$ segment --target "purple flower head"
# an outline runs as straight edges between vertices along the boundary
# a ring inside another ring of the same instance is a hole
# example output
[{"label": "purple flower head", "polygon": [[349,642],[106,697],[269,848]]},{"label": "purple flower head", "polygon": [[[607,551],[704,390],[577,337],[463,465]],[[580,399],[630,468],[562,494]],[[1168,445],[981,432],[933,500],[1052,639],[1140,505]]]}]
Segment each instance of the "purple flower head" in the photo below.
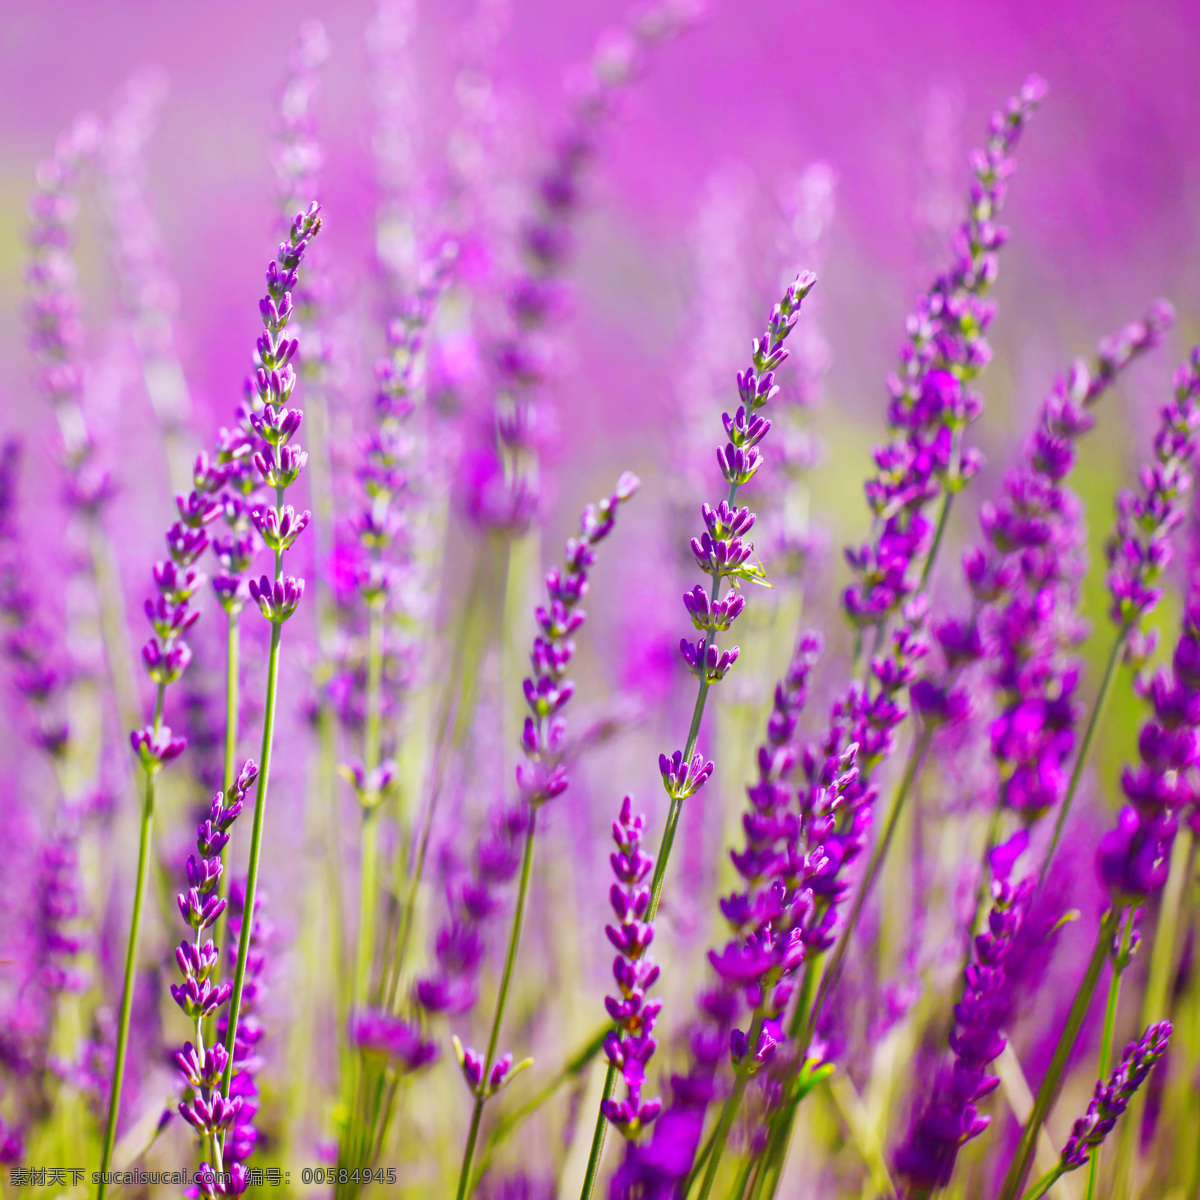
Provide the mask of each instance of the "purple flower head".
[{"label": "purple flower head", "polygon": [[1108,1080],[1098,1080],[1086,1114],[1074,1123],[1071,1134],[1062,1151],[1060,1162],[1064,1170],[1069,1171],[1082,1167],[1102,1144],[1159,1059],[1166,1053],[1173,1028],[1169,1020],[1148,1026],[1141,1039],[1127,1045],[1120,1063]]},{"label": "purple flower head", "polygon": [[573,684],[565,677],[575,650],[570,636],[584,623],[585,613],[578,606],[588,589],[588,572],[595,559],[594,547],[611,532],[618,507],[635,493],[639,485],[637,478],[627,473],[620,477],[612,495],[585,509],[580,521],[580,537],[567,540],[562,568],[554,568],[546,575],[547,604],[534,610],[538,630],[530,656],[532,674],[523,684],[528,713],[521,742],[526,761],[517,768],[517,782],[526,801],[535,808],[563,792],[568,784],[562,761],[564,749],[564,724],[561,713],[572,695]]},{"label": "purple flower head", "polygon": [[1006,1040],[999,1025],[1011,1008],[1006,995],[1012,984],[1006,966],[1033,896],[1035,877],[1013,885],[1010,874],[1029,841],[1023,830],[991,855],[993,905],[983,931],[974,938],[961,997],[954,1010],[954,1023],[950,1036],[951,1060],[942,1073],[932,1098],[920,1109],[906,1140],[895,1154],[895,1169],[918,1195],[948,1185],[960,1147],[985,1131],[991,1119],[979,1112],[979,1103],[997,1087],[1000,1079],[987,1073],[992,1062],[1004,1051]]},{"label": "purple flower head", "polygon": [[655,931],[646,917],[652,894],[647,879],[655,863],[642,849],[646,818],[633,815],[631,797],[625,797],[612,831],[617,850],[609,857],[616,881],[610,890],[610,902],[618,924],[605,927],[607,936],[619,954],[613,961],[613,975],[618,992],[606,998],[606,1010],[615,1027],[605,1040],[604,1049],[611,1064],[621,1072],[627,1094],[621,1100],[605,1099],[602,1103],[603,1114],[628,1138],[634,1138],[659,1115],[661,1100],[642,1098],[646,1067],[658,1044],[652,1033],[663,1001],[647,999],[647,992],[659,977],[659,969],[647,952]]},{"label": "purple flower head", "polygon": [[986,147],[972,156],[973,179],[967,218],[952,241],[955,262],[920,300],[908,323],[908,337],[897,373],[889,379],[889,425],[894,440],[876,451],[877,472],[866,484],[866,498],[879,526],[873,544],[846,554],[857,581],[844,592],[843,605],[848,619],[859,628],[875,625],[897,611],[920,584],[917,569],[930,549],[933,529],[924,512],[939,495],[959,491],[979,469],[978,454],[959,449],[964,428],[982,412],[982,398],[968,387],[991,358],[985,335],[996,312],[984,298],[997,274],[998,253],[1008,234],[996,221],[1013,168],[1012,151],[1046,91],[1040,80],[1030,79],[1006,109],[992,118]]},{"label": "purple flower head", "polygon": [[1117,499],[1117,523],[1106,548],[1109,563],[1108,584],[1112,600],[1110,616],[1122,631],[1139,627],[1163,594],[1156,583],[1172,557],[1172,534],[1185,517],[1185,504],[1194,480],[1191,465],[1200,431],[1200,346],[1174,375],[1174,400],[1164,407],[1154,441],[1153,458],[1140,472],[1140,492],[1123,491]]},{"label": "purple flower head", "polygon": [[350,1035],[353,1041],[366,1052],[380,1054],[392,1060],[407,1073],[411,1073],[435,1061],[438,1056],[437,1044],[426,1040],[416,1025],[388,1012],[380,1010],[368,1010],[351,1019]]}]

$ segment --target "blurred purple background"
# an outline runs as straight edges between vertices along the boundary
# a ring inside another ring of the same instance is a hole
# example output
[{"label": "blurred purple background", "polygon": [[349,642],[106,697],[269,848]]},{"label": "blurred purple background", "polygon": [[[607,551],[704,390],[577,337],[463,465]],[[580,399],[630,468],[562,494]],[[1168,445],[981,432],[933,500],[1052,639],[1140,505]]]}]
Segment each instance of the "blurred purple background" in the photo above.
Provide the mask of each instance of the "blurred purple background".
[{"label": "blurred purple background", "polygon": [[[725,0],[706,24],[656,55],[615,132],[584,231],[577,369],[567,426],[669,402],[669,389],[637,382],[644,369],[663,382],[685,283],[685,232],[712,167],[744,159],[764,188],[817,155],[834,164],[840,179],[837,231],[825,283],[826,321],[836,352],[830,391],[842,403],[875,405],[915,278],[912,227],[919,111],[933,86],[961,95],[961,151],[978,142],[987,113],[1033,69],[1047,77],[1052,96],[1025,145],[1007,219],[1017,235],[1001,286],[1000,348],[1039,330],[1074,345],[1133,315],[1153,292],[1169,295],[1181,310],[1185,338],[1200,298],[1197,213],[1200,190],[1200,7],[1187,1],[1142,3],[933,2],[921,4]],[[333,47],[321,101],[328,246],[343,263],[365,264],[370,237],[364,30],[373,6],[364,1],[299,4],[34,3],[8,0],[0,49],[0,379],[5,408],[26,421],[28,366],[21,351],[20,276],[25,198],[35,163],[78,109],[105,109],[114,90],[140,63],[158,63],[169,72],[173,89],[151,155],[152,185],[182,291],[183,353],[195,394],[224,411],[241,384],[259,266],[274,218],[266,143],[286,49],[306,15],[325,21]],[[619,0],[517,0],[498,66],[499,87],[536,146],[559,112],[564,69],[584,56],[597,33],[624,11]],[[457,24],[470,6],[454,0],[422,8],[420,33],[421,93],[435,130]]]}]

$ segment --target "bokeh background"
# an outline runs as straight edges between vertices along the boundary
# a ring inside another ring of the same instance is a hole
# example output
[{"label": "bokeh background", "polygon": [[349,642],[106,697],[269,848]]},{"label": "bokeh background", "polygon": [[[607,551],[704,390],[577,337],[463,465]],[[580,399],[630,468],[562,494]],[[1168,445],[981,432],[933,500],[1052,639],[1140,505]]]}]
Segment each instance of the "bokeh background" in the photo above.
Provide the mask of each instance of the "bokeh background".
[{"label": "bokeh background", "polygon": [[[1179,314],[1166,348],[1129,372],[1085,448],[1075,480],[1088,508],[1094,561],[1098,563],[1116,488],[1146,451],[1153,409],[1165,394],[1172,364],[1200,332],[1200,12],[1194,0],[928,1],[919,5],[872,0],[718,0],[706,21],[655,52],[609,131],[589,190],[571,277],[575,296],[553,394],[557,435],[545,516],[547,560],[584,501],[602,493],[618,469],[635,468],[647,485],[626,541],[598,581],[588,672],[602,693],[632,692],[654,702],[653,671],[679,671],[671,646],[683,630],[674,573],[657,571],[670,533],[680,406],[686,403],[701,262],[728,262],[727,320],[711,356],[735,368],[774,294],[783,196],[800,173],[822,161],[836,186],[815,311],[831,351],[824,404],[812,420],[829,449],[812,482],[814,519],[834,549],[819,570],[813,612],[835,627],[840,543],[866,533],[861,481],[884,425],[885,385],[913,298],[946,257],[938,246],[961,212],[971,147],[980,144],[989,113],[1033,71],[1047,79],[1051,94],[1022,142],[1003,222],[1013,231],[995,294],[1001,314],[990,335],[997,359],[982,383],[988,411],[975,431],[990,464],[949,534],[954,550],[974,531],[972,505],[990,491],[1057,371],[1163,295]],[[79,111],[107,112],[121,83],[146,63],[163,68],[171,86],[149,154],[149,183],[180,299],[176,338],[192,396],[198,444],[208,442],[239,400],[257,320],[262,265],[277,236],[275,181],[269,158],[273,118],[288,50],[304,18],[320,18],[332,44],[318,102],[325,259],[347,328],[370,324],[374,202],[365,30],[375,7],[364,0],[327,3],[5,2],[0,37],[0,427],[26,436],[29,528],[53,533],[61,524],[50,413],[36,392],[22,324],[25,207],[36,164]],[[563,113],[564,77],[623,11],[621,0],[514,0],[492,68],[504,149],[501,183],[517,209]],[[147,400],[119,350],[120,324],[103,247],[85,219],[81,247],[90,348],[102,385],[91,403],[104,414],[121,490],[111,518],[128,595],[139,598],[159,544],[166,487]],[[474,6],[461,0],[422,4],[415,48],[416,159],[435,175],[450,121],[460,31]],[[602,837],[619,788],[640,788],[653,812],[661,728],[651,717],[615,757],[581,768],[579,809],[553,834],[564,857],[588,829]],[[349,338],[340,390],[352,410],[368,395],[376,333]],[[1134,742],[1134,699],[1118,696],[1098,760],[1108,780]],[[267,870],[278,885],[299,843],[299,822],[281,827]],[[279,778],[300,790],[306,766],[302,747],[282,756]],[[572,880],[581,893],[600,886],[604,861],[598,854]],[[1105,595],[1097,569],[1085,589],[1085,614],[1100,618]],[[600,951],[600,918],[585,931],[581,957]],[[714,855],[701,844],[683,854],[701,874]],[[572,871],[554,857],[549,889]],[[732,769],[720,787],[734,803],[738,781]],[[287,720],[302,731],[300,704]]]}]

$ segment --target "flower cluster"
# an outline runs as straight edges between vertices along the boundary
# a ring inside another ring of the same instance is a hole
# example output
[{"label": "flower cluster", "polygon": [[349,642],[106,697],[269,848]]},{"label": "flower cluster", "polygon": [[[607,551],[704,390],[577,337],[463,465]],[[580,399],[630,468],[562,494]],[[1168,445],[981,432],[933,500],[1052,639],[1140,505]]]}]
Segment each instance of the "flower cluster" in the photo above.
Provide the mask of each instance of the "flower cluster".
[{"label": "flower cluster", "polygon": [[960,1147],[986,1130],[991,1118],[978,1112],[978,1102],[993,1091],[1000,1081],[987,1073],[990,1065],[1003,1051],[1007,1042],[997,1022],[1005,1010],[1004,994],[1011,985],[1006,965],[1033,895],[1034,878],[1011,883],[1012,869],[1028,843],[1028,834],[1021,830],[1008,842],[994,849],[990,857],[993,902],[985,930],[976,936],[950,1038],[953,1060],[940,1081],[936,1093],[919,1114],[894,1160],[897,1171],[907,1181],[910,1196],[926,1196],[949,1183]]},{"label": "flower cluster", "polygon": [[892,633],[890,653],[871,656],[868,683],[853,681],[832,707],[829,729],[819,749],[807,751],[803,763],[808,788],[801,795],[803,851],[808,864],[804,875],[814,900],[804,939],[810,952],[827,951],[836,941],[841,906],[852,887],[846,870],[862,852],[871,827],[877,790],[870,773],[892,752],[898,727],[908,715],[900,700],[915,679],[918,665],[930,649],[925,629],[928,605],[923,595],[916,596],[902,608],[902,625]]},{"label": "flower cluster", "polygon": [[149,67],[136,71],[118,92],[98,156],[103,169],[103,200],[111,235],[112,258],[120,294],[142,370],[143,383],[163,435],[170,481],[175,491],[184,489],[188,462],[183,433],[192,408],[188,387],[176,349],[174,327],[179,305],[179,291],[170,273],[148,182],[146,153],[170,87],[162,69]]},{"label": "flower cluster", "polygon": [[315,136],[312,109],[320,83],[320,71],[329,56],[330,46],[324,26],[319,20],[308,20],[302,23],[288,57],[288,71],[278,101],[275,135],[272,147],[272,160],[279,184],[281,209],[289,217],[317,195],[317,178],[322,162],[321,147]]},{"label": "flower cluster", "polygon": [[490,813],[486,830],[475,846],[471,870],[465,879],[451,881],[447,888],[450,915],[437,934],[434,947],[436,973],[419,979],[413,992],[418,1003],[427,1012],[460,1015],[474,1007],[478,993],[478,973],[484,952],[483,925],[501,906],[498,891],[514,878],[520,862],[520,845],[527,831],[529,818],[525,804],[510,805],[499,801]]},{"label": "flower cluster", "polygon": [[1098,1081],[1086,1114],[1074,1123],[1071,1134],[1062,1151],[1060,1165],[1067,1172],[1087,1164],[1091,1155],[1104,1141],[1159,1059],[1166,1053],[1173,1028],[1168,1020],[1149,1026],[1139,1041],[1128,1043],[1119,1065],[1107,1081]]},{"label": "flower cluster", "polygon": [[57,762],[67,753],[70,732],[64,694],[68,674],[57,661],[56,646],[60,641],[40,617],[34,593],[29,585],[28,572],[17,530],[17,494],[22,448],[18,441],[10,438],[0,448],[0,614],[7,627],[3,649],[14,668],[16,689],[33,708],[36,714],[35,742]]},{"label": "flower cluster", "polygon": [[400,1016],[378,1009],[368,1009],[351,1018],[351,1039],[365,1054],[380,1055],[397,1064],[409,1074],[437,1060],[438,1052],[436,1044],[425,1039],[416,1025]]},{"label": "flower cluster", "polygon": [[38,982],[46,993],[79,992],[85,988],[87,981],[77,962],[85,944],[78,928],[78,922],[83,913],[79,864],[79,813],[65,806],[57,815],[55,828],[40,848],[37,884],[37,916],[35,960]]},{"label": "flower cluster", "polygon": [[1138,741],[1140,764],[1125,768],[1120,782],[1128,804],[1122,808],[1116,827],[1102,837],[1097,852],[1097,870],[1115,903],[1139,905],[1166,883],[1170,853],[1180,815],[1196,802],[1191,773],[1200,758],[1200,580],[1193,577],[1181,631],[1173,656],[1172,671],[1162,667],[1141,689],[1152,705],[1152,714],[1144,723]]},{"label": "flower cluster", "polygon": [[626,473],[619,478],[611,496],[586,507],[580,521],[580,537],[567,539],[562,568],[552,568],[545,577],[548,604],[534,610],[538,629],[530,655],[531,675],[522,682],[528,714],[523,725],[522,745],[525,761],[517,766],[517,782],[525,801],[535,809],[564,792],[568,783],[563,761],[566,750],[565,721],[561,713],[573,694],[574,686],[566,677],[576,648],[571,635],[581,627],[587,616],[578,606],[588,590],[588,572],[595,560],[595,547],[612,531],[618,507],[635,493],[641,484],[634,474]]},{"label": "flower cluster", "polygon": [[1032,820],[1057,804],[1065,792],[1070,756],[1074,746],[1076,663],[1063,652],[1082,636],[1077,614],[1080,581],[1085,568],[1081,503],[1064,484],[1076,460],[1076,441],[1094,425],[1093,408],[1125,367],[1159,343],[1174,317],[1168,305],[1158,301],[1140,322],[1134,322],[1100,344],[1094,369],[1077,359],[1065,377],[1059,377],[1039,410],[1036,426],[1018,465],[1005,475],[999,501],[981,506],[981,523],[986,545],[969,550],[964,559],[964,574],[976,602],[971,618],[941,620],[933,630],[946,666],[938,681],[928,678],[913,687],[913,702],[926,720],[959,725],[973,712],[959,674],[972,664],[987,659],[1000,710],[991,727],[991,751],[999,769],[999,804]]},{"label": "flower cluster", "polygon": [[283,557],[307,526],[312,516],[308,511],[299,514],[283,500],[286,489],[294,483],[307,462],[307,454],[290,442],[301,424],[302,412],[286,407],[297,382],[292,360],[298,349],[298,341],[285,333],[293,308],[292,293],[298,282],[298,269],[311,240],[321,229],[320,207],[315,203],[296,217],[267,272],[267,295],[259,303],[264,329],[256,344],[257,367],[254,373],[248,408],[243,409],[243,434],[257,436],[258,443],[251,460],[266,487],[274,493],[274,503],[256,503],[248,514],[256,532],[275,557],[274,579],[265,575],[249,582],[249,591],[267,622],[280,626],[293,614],[303,594],[305,581],[282,575]]},{"label": "flower cluster", "polygon": [[1141,496],[1127,489],[1118,496],[1116,529],[1106,549],[1110,568],[1107,581],[1112,600],[1110,615],[1122,631],[1138,631],[1147,614],[1157,605],[1163,590],[1155,585],[1172,557],[1172,533],[1185,517],[1185,500],[1192,488],[1191,460],[1195,452],[1200,428],[1200,348],[1175,372],[1173,402],[1164,407],[1154,442],[1154,462],[1141,469]]},{"label": "flower cluster", "polygon": [[618,95],[636,78],[646,47],[676,34],[697,15],[695,3],[688,0],[663,0],[630,18],[624,27],[612,31],[600,40],[574,101],[566,126],[556,138],[552,158],[537,182],[537,210],[521,237],[526,269],[510,285],[507,300],[509,331],[491,347],[496,391],[487,444],[472,455],[464,510],[481,527],[518,533],[525,530],[536,514],[540,488],[537,471],[539,449],[546,436],[539,416],[536,392],[548,379],[550,364],[549,328],[564,309],[562,276],[572,249],[572,227],[581,210],[583,176],[598,151],[600,132],[613,115]]},{"label": "flower cluster", "polygon": [[[255,898],[253,917],[246,950],[247,957],[242,998],[234,1041],[233,1066],[229,1096],[240,1105],[225,1136],[223,1157],[227,1166],[231,1163],[243,1164],[253,1151],[258,1137],[253,1121],[259,1106],[259,1095],[256,1077],[263,1063],[257,1047],[264,1033],[259,1016],[265,992],[266,949],[274,929],[261,913],[267,897],[260,891]],[[232,966],[236,967],[242,924],[246,919],[246,881],[238,878],[230,888],[229,957]],[[228,1030],[228,1012],[222,1012],[217,1026],[219,1036],[224,1044]]]},{"label": "flower cluster", "polygon": [[179,1103],[179,1112],[211,1146],[231,1126],[243,1102],[238,1098],[221,1094],[221,1079],[226,1063],[225,1048],[218,1042],[206,1048],[204,1042],[204,1025],[226,1004],[232,992],[232,983],[219,981],[220,952],[213,939],[203,935],[214,925],[226,907],[226,900],[220,893],[219,883],[224,871],[222,853],[229,840],[229,830],[242,811],[246,792],[258,776],[257,766],[248,760],[242,767],[228,793],[217,793],[197,830],[197,853],[187,860],[188,890],[175,898],[181,915],[192,931],[192,940],[179,943],[175,956],[183,981],[170,987],[176,1005],[193,1022],[196,1041],[187,1043],[174,1059],[192,1095]]},{"label": "flower cluster", "polygon": [[[807,885],[808,865],[798,850],[801,840],[801,824],[792,777],[800,763],[801,751],[796,738],[797,722],[807,698],[808,680],[821,649],[820,639],[808,633],[800,638],[784,678],[777,684],[765,741],[757,750],[758,780],[746,789],[750,805],[741,820],[746,839],[744,850],[730,852],[734,867],[745,882],[745,889],[722,900],[721,909],[736,936],[720,954],[710,951],[709,958],[719,977],[745,990],[750,1007],[772,1021],[783,1011],[791,994],[793,977],[806,956],[804,937],[814,901]],[[843,790],[853,779],[847,774],[834,787]]]},{"label": "flower cluster", "polygon": [[158,594],[155,600],[145,600],[144,610],[154,632],[142,649],[142,661],[147,674],[156,686],[157,696],[153,721],[130,733],[130,742],[146,773],[152,776],[181,753],[187,745],[186,738],[174,735],[162,722],[163,700],[167,686],[178,680],[190,663],[193,652],[183,636],[199,618],[200,612],[190,607],[191,597],[205,579],[194,566],[210,542],[204,527],[220,514],[220,508],[206,496],[194,490],[187,499],[180,495],[176,497],[180,519],[167,530],[166,543],[170,557],[154,565],[153,576]]},{"label": "flower cluster", "polygon": [[876,473],[866,484],[866,497],[878,526],[873,542],[846,554],[857,580],[845,590],[842,601],[849,620],[862,629],[888,619],[920,585],[913,569],[930,551],[934,529],[924,510],[938,495],[957,492],[977,473],[983,461],[977,452],[961,447],[965,429],[982,411],[982,398],[967,387],[989,361],[991,353],[985,335],[995,316],[995,306],[983,297],[997,276],[999,250],[1007,239],[1007,230],[996,222],[1014,166],[1012,151],[1046,91],[1042,81],[1030,78],[1003,111],[992,115],[986,148],[975,153],[968,217],[953,238],[954,264],[919,301],[908,321],[909,340],[903,351],[900,372],[889,380],[891,402],[887,418],[895,440],[875,450]]},{"label": "flower cluster", "polygon": [[[702,692],[726,675],[739,655],[738,646],[722,652],[716,644],[717,633],[729,630],[746,605],[743,596],[732,591],[722,600],[721,591],[726,581],[734,591],[744,582],[760,582],[764,576],[747,536],[757,519],[746,507],[735,508],[737,490],[753,477],[764,460],[759,446],[771,428],[771,422],[758,412],[779,392],[775,374],[789,355],[783,344],[798,322],[802,303],[817,281],[810,271],[797,276],[773,310],[766,330],[753,344],[751,366],[736,375],[741,403],[733,416],[721,415],[728,441],[715,453],[729,495],[714,507],[705,503],[700,507],[706,529],[689,543],[695,563],[712,580],[707,591],[699,585],[683,595],[684,606],[700,638],[696,642],[681,638],[680,651],[691,674],[698,680]],[[673,774],[663,765],[664,784],[674,800],[694,793],[705,779],[696,779],[697,771],[711,773],[711,768],[694,768],[679,750]]]},{"label": "flower cluster", "polygon": [[646,881],[655,861],[641,849],[646,819],[640,814],[634,817],[631,797],[625,797],[612,830],[617,849],[609,858],[616,881],[610,889],[610,902],[618,924],[606,926],[606,934],[618,953],[613,962],[613,975],[619,995],[606,997],[605,1007],[615,1026],[605,1039],[604,1050],[611,1064],[620,1071],[627,1092],[624,1100],[603,1099],[602,1112],[626,1137],[634,1137],[656,1118],[662,1107],[661,1099],[641,1097],[646,1080],[646,1067],[658,1044],[652,1032],[663,1001],[645,995],[659,977],[659,967],[647,953],[654,937],[654,925],[646,919],[652,892]]},{"label": "flower cluster", "polygon": [[30,261],[25,275],[30,294],[27,309],[31,347],[38,361],[41,388],[53,406],[63,440],[68,502],[78,511],[95,514],[112,497],[110,473],[99,464],[97,448],[83,416],[84,364],[84,331],[80,316],[81,305],[74,254],[74,228],[79,215],[78,174],[100,145],[101,129],[92,116],[81,116],[56,144],[53,156],[38,165],[37,190],[31,200]]}]

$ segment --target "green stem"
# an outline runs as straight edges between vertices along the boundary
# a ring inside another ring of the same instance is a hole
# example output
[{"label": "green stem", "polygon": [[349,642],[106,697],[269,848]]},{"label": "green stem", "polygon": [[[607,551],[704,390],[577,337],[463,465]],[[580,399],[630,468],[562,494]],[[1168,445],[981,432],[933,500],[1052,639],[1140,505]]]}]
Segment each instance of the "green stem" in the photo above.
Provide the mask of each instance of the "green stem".
[{"label": "green stem", "polygon": [[[154,813],[156,768],[150,766],[145,773],[145,787],[141,819],[137,868],[126,956],[122,999],[120,1011],[107,1119],[102,1146],[100,1167],[101,1177],[97,1192],[97,1200],[103,1200],[108,1188],[104,1178],[110,1167],[119,1113],[127,1051],[142,909],[148,866]],[[158,684],[153,726],[155,736],[161,727],[165,685]]]},{"label": "green stem", "polygon": [[[1192,831],[1185,826],[1176,837],[1172,850],[1169,876],[1165,887],[1153,937],[1149,971],[1140,1011],[1139,1028],[1143,1028],[1168,1016],[1168,998],[1175,968],[1179,924],[1191,870],[1194,841]],[[1146,1093],[1140,1088],[1130,1102],[1128,1110],[1119,1125],[1112,1176],[1113,1182],[1112,1195],[1118,1199],[1127,1195],[1129,1176],[1134,1161],[1137,1131],[1141,1129]]]},{"label": "green stem", "polygon": [[[712,1147],[698,1200],[707,1200],[713,1187],[727,1140],[750,1078],[749,1073],[739,1068],[736,1074],[734,1085],[725,1101],[712,1143]],[[756,1012],[750,1026],[744,1054],[753,1055],[757,1046],[763,1023],[761,1010]]]},{"label": "green stem", "polygon": [[610,1062],[607,1068],[600,1106],[598,1110],[581,1195],[582,1200],[588,1200],[592,1195],[598,1178],[606,1135],[608,1122],[603,1109],[604,1102],[611,1099],[614,1094],[617,1076],[617,1067]]},{"label": "green stem", "polygon": [[225,713],[225,734],[223,768],[223,789],[228,794],[236,773],[236,759],[239,729],[240,635],[239,615],[236,610],[227,615]]},{"label": "green stem", "polygon": [[923,591],[927,588],[934,564],[938,556],[947,526],[954,494],[953,492],[944,493],[932,544],[928,555],[923,566],[919,591]]},{"label": "green stem", "polygon": [[1090,715],[1064,798],[1058,812],[1052,836],[1045,855],[1039,876],[1039,891],[1044,882],[1058,845],[1060,841],[1074,795],[1077,789],[1089,756],[1092,744],[1115,681],[1116,669],[1128,638],[1129,628],[1123,625],[1114,641],[1106,665],[1099,692]]},{"label": "green stem", "polygon": [[430,782],[419,835],[416,841],[417,851],[401,910],[390,979],[382,989],[385,1007],[395,1008],[414,926],[418,899],[435,815],[443,786],[447,753],[446,739],[450,737],[452,748],[458,748],[471,725],[482,657],[487,643],[486,630],[478,617],[487,594],[491,545],[480,549],[475,558],[465,600],[460,610],[446,682],[435,725],[430,762]]},{"label": "green stem", "polygon": [[355,977],[354,1006],[357,1011],[366,1005],[370,985],[370,975],[375,945],[375,917],[377,905],[378,871],[377,821],[380,799],[372,779],[381,759],[382,717],[383,613],[379,605],[373,605],[369,613],[366,706],[363,767],[367,785],[363,800],[360,876],[359,930]]},{"label": "green stem", "polygon": [[[267,671],[267,684],[259,775],[257,784],[244,904],[232,993],[229,1006],[226,1045],[227,1060],[222,1080],[222,1093],[228,1097],[234,1066],[234,1050],[243,992],[250,937],[253,928],[263,829],[272,751],[276,710],[279,655],[282,625],[278,622],[272,622]],[[281,573],[277,564],[276,577]]]},{"label": "green stem", "polygon": [[494,1062],[518,951],[520,934],[528,898],[534,850],[537,809],[530,809],[530,822],[526,836],[516,905],[511,926],[505,962],[480,1083],[476,1096],[472,1120],[457,1189],[457,1200],[464,1200],[469,1194],[472,1182],[472,1163],[483,1107],[486,1102],[490,1076]]},{"label": "green stem", "polygon": [[[239,695],[240,671],[240,625],[238,609],[227,613],[225,692],[225,732],[222,777],[222,786],[225,796],[229,795],[236,773],[236,759],[239,729],[240,706]],[[231,872],[227,869],[229,845],[225,845],[219,855],[223,868],[218,880],[218,897],[228,899]],[[213,933],[214,944],[219,947],[224,944],[228,916],[226,907],[219,915]]]},{"label": "green stem", "polygon": [[1039,1200],[1057,1181],[1065,1172],[1061,1164],[1057,1164],[1047,1172],[1023,1195],[1022,1200]]},{"label": "green stem", "polygon": [[[1106,1008],[1098,1068],[1098,1078],[1105,1082],[1110,1075],[1113,1053],[1113,1043],[1122,977],[1136,910],[1131,907],[1128,912],[1117,955],[1113,960],[1113,968]],[[1096,1147],[1090,1158],[1085,1200],[1094,1200],[1100,1159],[1103,1148],[1102,1144]]]},{"label": "green stem", "polygon": [[898,787],[882,833],[874,848],[847,920],[823,975],[813,1005],[811,1024],[815,1025],[829,991],[835,986],[860,916],[886,858],[898,824],[914,782],[921,770],[932,740],[933,730],[928,724],[914,740],[905,770]]},{"label": "green stem", "polygon": [[1122,908],[1114,907],[1102,919],[1096,944],[1086,972],[1078,990],[1049,1066],[1036,1096],[1033,1109],[1025,1126],[1005,1179],[999,1200],[1016,1200],[1032,1160],[1038,1133],[1056,1097],[1065,1065],[1088,1011],[1106,958],[1111,950],[1112,942],[1124,912]]}]

